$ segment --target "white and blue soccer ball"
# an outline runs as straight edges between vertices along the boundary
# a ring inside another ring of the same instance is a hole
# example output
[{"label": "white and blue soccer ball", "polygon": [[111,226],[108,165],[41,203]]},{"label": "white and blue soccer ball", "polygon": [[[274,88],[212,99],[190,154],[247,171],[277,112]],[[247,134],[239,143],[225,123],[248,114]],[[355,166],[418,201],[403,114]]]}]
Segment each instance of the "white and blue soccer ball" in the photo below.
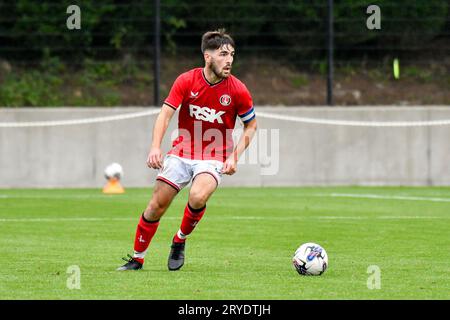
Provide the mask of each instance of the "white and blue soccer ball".
[{"label": "white and blue soccer ball", "polygon": [[123,176],[123,169],[121,165],[117,163],[112,163],[105,168],[104,174],[106,179],[110,179],[114,178],[120,180]]},{"label": "white and blue soccer ball", "polygon": [[326,270],[328,266],[328,257],[325,249],[321,246],[315,243],[304,243],[296,250],[293,259],[293,264],[297,272],[301,275],[319,275],[323,274]]}]

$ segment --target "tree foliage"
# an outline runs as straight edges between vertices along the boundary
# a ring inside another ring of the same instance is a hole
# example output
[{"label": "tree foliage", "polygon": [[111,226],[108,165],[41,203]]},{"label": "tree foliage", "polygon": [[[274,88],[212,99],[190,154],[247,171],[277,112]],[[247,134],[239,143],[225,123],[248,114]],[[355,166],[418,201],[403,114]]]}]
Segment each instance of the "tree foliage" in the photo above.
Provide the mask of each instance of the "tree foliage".
[{"label": "tree foliage", "polygon": [[[15,59],[41,59],[51,55],[67,59],[76,59],[115,56],[122,56],[127,53],[151,52],[154,36],[154,0],[131,1],[113,0],[91,1],[63,0],[59,1],[45,0],[36,1],[24,0],[8,1],[0,1],[0,58]],[[245,50],[257,50],[263,54],[272,54],[285,48],[296,56],[312,56],[323,53],[326,49],[327,1],[302,0],[269,1],[248,0],[219,2],[207,0],[166,0],[161,2],[161,38],[165,52],[176,52],[181,48],[200,51],[200,35],[208,30],[224,27],[234,36],[237,43]],[[376,5],[381,6],[382,30],[370,31],[366,28],[367,8],[373,2],[362,0],[335,0],[334,11],[336,49],[350,49],[366,45],[395,50],[404,46],[426,46],[429,41],[449,31],[449,3],[445,0],[397,0],[379,0]],[[71,4],[79,5],[82,13],[82,30],[70,31],[66,28],[67,8]]]}]

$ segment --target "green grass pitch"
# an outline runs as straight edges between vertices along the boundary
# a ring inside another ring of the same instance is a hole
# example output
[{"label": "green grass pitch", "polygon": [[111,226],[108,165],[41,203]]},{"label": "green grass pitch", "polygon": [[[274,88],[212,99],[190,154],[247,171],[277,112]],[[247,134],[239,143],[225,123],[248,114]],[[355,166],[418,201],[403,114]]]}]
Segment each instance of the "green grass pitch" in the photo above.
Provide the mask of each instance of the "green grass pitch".
[{"label": "green grass pitch", "polygon": [[[187,241],[185,266],[178,272],[167,271],[167,259],[173,234],[178,230],[188,193],[185,189],[179,194],[164,217],[150,247],[143,270],[135,272],[115,272],[123,262],[121,258],[132,252],[133,239],[139,216],[151,195],[152,189],[127,189],[124,195],[104,195],[97,189],[31,190],[0,189],[0,299],[276,299],[289,300],[312,299],[450,299],[450,188],[356,187],[293,188],[219,188],[210,200],[205,216]],[[297,247],[304,242],[317,242],[325,248],[329,257],[329,269],[320,277],[305,277],[297,274],[290,261]],[[73,278],[69,266],[78,266],[80,271],[80,289],[69,289],[67,285]],[[380,270],[380,288],[369,288],[373,275],[369,266],[377,266]]]}]

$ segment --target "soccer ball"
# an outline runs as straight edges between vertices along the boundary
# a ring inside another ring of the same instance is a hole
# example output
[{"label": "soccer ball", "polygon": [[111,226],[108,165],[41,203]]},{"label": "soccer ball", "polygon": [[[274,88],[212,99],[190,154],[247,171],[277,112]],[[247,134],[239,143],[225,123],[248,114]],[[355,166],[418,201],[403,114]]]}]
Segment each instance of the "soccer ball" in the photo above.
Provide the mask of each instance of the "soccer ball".
[{"label": "soccer ball", "polygon": [[297,272],[301,275],[319,275],[323,274],[326,270],[328,266],[328,257],[326,252],[324,248],[319,245],[315,243],[304,243],[296,250],[293,259],[293,264]]},{"label": "soccer ball", "polygon": [[123,169],[121,165],[117,163],[112,163],[105,168],[104,174],[106,179],[110,179],[115,178],[119,180],[120,179],[123,177]]}]

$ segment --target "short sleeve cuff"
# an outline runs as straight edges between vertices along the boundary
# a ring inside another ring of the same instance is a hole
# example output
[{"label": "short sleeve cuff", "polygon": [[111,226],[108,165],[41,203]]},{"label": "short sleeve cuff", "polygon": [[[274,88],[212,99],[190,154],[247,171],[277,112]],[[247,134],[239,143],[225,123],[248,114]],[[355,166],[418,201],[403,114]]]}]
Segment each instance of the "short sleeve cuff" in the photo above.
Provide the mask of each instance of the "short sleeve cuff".
[{"label": "short sleeve cuff", "polygon": [[170,103],[166,101],[164,101],[164,105],[165,104],[174,109],[175,110],[177,110],[177,107]]}]

